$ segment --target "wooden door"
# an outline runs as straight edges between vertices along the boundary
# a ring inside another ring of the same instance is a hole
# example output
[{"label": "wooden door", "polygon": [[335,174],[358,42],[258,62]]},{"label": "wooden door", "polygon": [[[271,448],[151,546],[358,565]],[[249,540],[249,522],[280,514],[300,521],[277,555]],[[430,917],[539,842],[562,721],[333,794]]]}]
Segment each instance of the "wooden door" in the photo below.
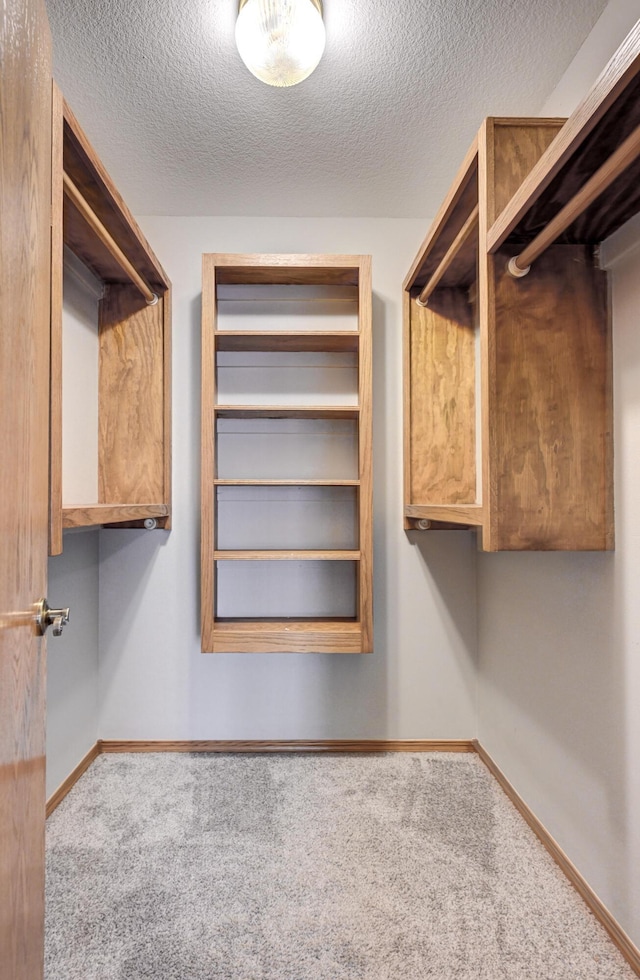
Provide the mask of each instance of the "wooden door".
[{"label": "wooden door", "polygon": [[48,501],[48,431],[51,78],[51,43],[43,0],[3,0],[0,12],[0,980],[39,980],[43,971],[45,771],[45,641],[36,635],[33,606],[46,592]]}]

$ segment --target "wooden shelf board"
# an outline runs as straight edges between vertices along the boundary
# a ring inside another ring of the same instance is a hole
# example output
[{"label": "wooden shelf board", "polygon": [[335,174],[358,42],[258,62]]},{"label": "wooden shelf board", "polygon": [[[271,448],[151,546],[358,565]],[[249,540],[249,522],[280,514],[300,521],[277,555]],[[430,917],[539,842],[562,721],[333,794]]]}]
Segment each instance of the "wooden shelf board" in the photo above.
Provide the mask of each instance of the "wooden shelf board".
[{"label": "wooden shelf board", "polygon": [[337,487],[357,487],[361,484],[359,480],[323,479],[244,479],[223,479],[217,478],[213,480],[214,486],[266,486]]},{"label": "wooden shelf board", "polygon": [[267,284],[314,285],[357,285],[361,268],[367,256],[340,255],[280,254],[215,254],[216,282],[220,284]]},{"label": "wooden shelf board", "polygon": [[220,351],[319,351],[336,352],[357,350],[360,336],[357,331],[220,331],[214,333],[216,349]]},{"label": "wooden shelf board", "polygon": [[[640,20],[631,31],[585,97],[570,117],[489,230],[487,241],[488,251],[495,252],[505,241],[526,242],[534,237],[604,162],[640,122]],[[588,244],[602,241],[640,209],[640,162],[633,165],[592,205],[584,212],[559,241]]]},{"label": "wooden shelf board", "polygon": [[354,620],[321,619],[281,620],[222,620],[214,620],[211,636],[212,653],[269,653],[273,652],[310,653],[362,653],[363,637],[362,624]]},{"label": "wooden shelf board", "polygon": [[215,617],[214,624],[216,628],[221,627],[231,632],[254,632],[259,633],[265,630],[279,631],[290,628],[302,631],[330,631],[339,627],[342,632],[357,632],[361,625],[355,617],[315,617],[281,618],[255,617],[251,618],[226,617]]},{"label": "wooden shelf board", "polygon": [[481,505],[473,504],[463,504],[451,505],[444,504],[440,505],[409,505],[405,507],[405,517],[417,520],[423,519],[438,522],[443,522],[457,524],[464,524],[472,526],[482,526],[483,520],[483,509]]},{"label": "wooden shelf board", "polygon": [[[138,225],[92,147],[69,106],[63,101],[63,167],[83,196],[144,279],[160,293],[169,288],[169,280]],[[64,230],[65,242],[78,257],[82,260],[105,282],[123,282],[122,272],[105,248],[96,239],[95,234],[73,206],[65,202],[64,215]]]},{"label": "wooden shelf board", "polygon": [[268,551],[254,550],[230,550],[224,551],[216,550],[213,555],[214,561],[283,561],[298,560],[321,561],[359,561],[361,557],[360,551],[303,550],[272,550]]},{"label": "wooden shelf board", "polygon": [[215,405],[213,411],[218,418],[282,418],[357,419],[359,414],[359,406],[332,406],[328,405],[316,406],[297,406],[287,405],[283,406],[243,405]]},{"label": "wooden shelf board", "polygon": [[164,504],[92,504],[88,505],[69,507],[63,507],[63,528],[85,527],[141,520],[148,518],[158,518],[167,517],[170,509]]},{"label": "wooden shelf board", "polygon": [[477,181],[478,163],[478,143],[476,137],[468,151],[449,191],[420,248],[403,284],[404,290],[409,290],[415,286],[424,286],[437,267],[478,202],[478,185]]}]

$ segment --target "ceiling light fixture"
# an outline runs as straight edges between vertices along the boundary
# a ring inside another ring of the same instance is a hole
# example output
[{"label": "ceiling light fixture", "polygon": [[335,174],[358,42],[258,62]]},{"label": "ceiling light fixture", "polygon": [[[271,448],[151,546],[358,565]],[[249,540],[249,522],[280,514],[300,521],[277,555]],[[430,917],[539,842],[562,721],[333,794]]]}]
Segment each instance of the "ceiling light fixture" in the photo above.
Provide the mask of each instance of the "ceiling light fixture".
[{"label": "ceiling light fixture", "polygon": [[235,33],[238,50],[245,65],[260,80],[270,85],[284,87],[295,85],[307,78],[317,66],[323,54],[325,43],[325,30],[323,21],[321,0],[239,0],[239,10]]}]

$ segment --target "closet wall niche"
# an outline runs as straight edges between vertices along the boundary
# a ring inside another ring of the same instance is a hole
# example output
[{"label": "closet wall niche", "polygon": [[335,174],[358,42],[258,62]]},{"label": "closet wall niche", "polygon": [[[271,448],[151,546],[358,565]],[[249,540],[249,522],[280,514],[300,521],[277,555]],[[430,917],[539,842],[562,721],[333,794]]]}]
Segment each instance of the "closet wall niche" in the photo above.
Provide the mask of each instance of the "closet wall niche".
[{"label": "closet wall niche", "polygon": [[[50,554],[62,553],[64,528],[99,526],[128,527],[170,527],[171,477],[170,282],[57,87],[53,90],[52,187],[51,429],[50,436]],[[82,374],[73,367],[74,352],[88,367]],[[63,317],[64,282],[67,286],[67,305],[72,310]],[[96,322],[94,336],[87,327],[92,319]]]},{"label": "closet wall niche", "polygon": [[371,284],[369,256],[208,254],[203,256],[202,497],[202,648],[204,652],[370,652],[372,647],[371,412]]}]

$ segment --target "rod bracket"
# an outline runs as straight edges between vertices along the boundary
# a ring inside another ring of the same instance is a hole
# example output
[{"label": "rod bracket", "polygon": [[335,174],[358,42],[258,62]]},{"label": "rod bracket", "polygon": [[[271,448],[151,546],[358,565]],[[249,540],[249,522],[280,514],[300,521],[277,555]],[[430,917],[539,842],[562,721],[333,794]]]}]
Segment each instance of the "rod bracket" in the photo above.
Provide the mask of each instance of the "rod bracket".
[{"label": "rod bracket", "polygon": [[529,273],[531,266],[528,266],[523,269],[518,266],[517,263],[518,256],[512,256],[507,265],[507,270],[509,274],[515,278],[520,278],[525,277]]}]

